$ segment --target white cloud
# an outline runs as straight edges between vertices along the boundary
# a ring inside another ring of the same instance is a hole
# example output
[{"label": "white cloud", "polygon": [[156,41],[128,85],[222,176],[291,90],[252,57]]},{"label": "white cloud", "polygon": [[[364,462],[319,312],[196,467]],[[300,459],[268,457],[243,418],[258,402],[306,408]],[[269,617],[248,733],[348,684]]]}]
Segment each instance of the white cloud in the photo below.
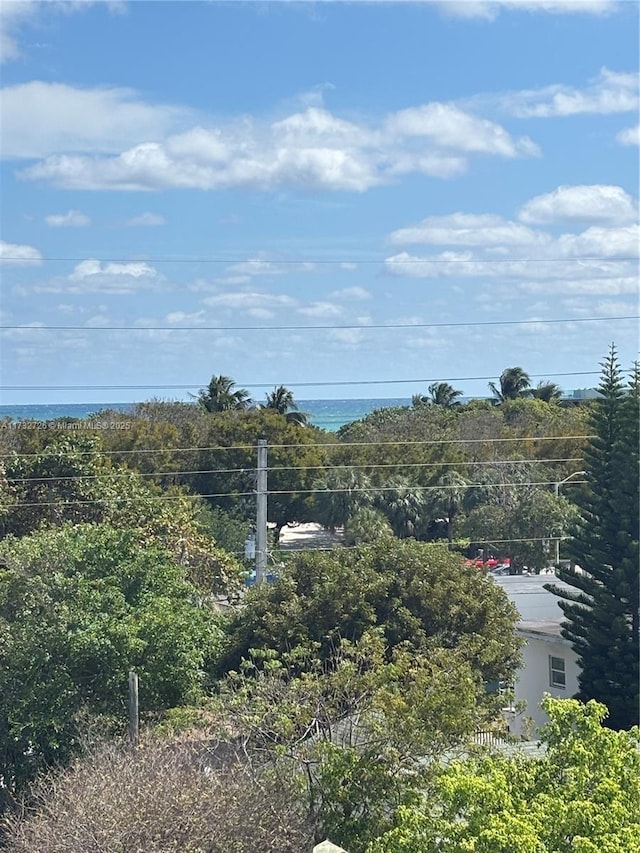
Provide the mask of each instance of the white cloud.
[{"label": "white cloud", "polygon": [[316,265],[309,262],[295,262],[291,263],[275,262],[259,257],[232,264],[227,268],[226,272],[232,274],[223,279],[218,279],[218,282],[237,284],[244,283],[254,276],[279,275],[304,272],[312,272],[316,270]]},{"label": "white cloud", "polygon": [[[19,58],[22,54],[18,41],[20,30],[27,24],[37,22],[38,17],[44,12],[51,13],[70,14],[86,10],[95,5],[95,0],[50,0],[44,3],[31,0],[4,0],[0,17],[0,63]],[[118,0],[108,0],[99,4],[114,13],[121,13],[126,5]]]},{"label": "white cloud", "polygon": [[91,225],[91,220],[89,216],[79,211],[74,210],[70,210],[65,214],[52,214],[45,217],[45,220],[48,225],[54,227],[83,227]]},{"label": "white cloud", "polygon": [[634,127],[626,129],[618,133],[616,137],[616,141],[623,145],[631,146],[634,145],[640,145],[640,123]]},{"label": "white cloud", "polygon": [[608,316],[622,316],[628,314],[630,310],[634,310],[637,306],[623,299],[618,300],[608,299],[599,300],[594,304],[592,300],[579,297],[570,297],[563,300],[563,304],[566,308],[574,313],[585,315],[590,315],[595,312],[599,316],[603,315]]},{"label": "white cloud", "polygon": [[166,224],[166,220],[162,215],[151,212],[146,212],[128,219],[125,225],[132,227],[161,226]]},{"label": "white cloud", "polygon": [[329,330],[327,336],[329,340],[352,347],[359,345],[364,339],[364,334],[362,330],[358,329],[348,329],[335,329]]},{"label": "white cloud", "polygon": [[32,342],[42,344],[43,342],[43,335],[38,330],[43,328],[45,324],[39,321],[35,321],[23,325],[19,328],[2,330],[2,336],[10,340],[17,340],[24,343]]},{"label": "white cloud", "polygon": [[38,284],[32,290],[37,293],[85,293],[130,294],[143,289],[158,288],[162,279],[156,269],[144,262],[131,262],[123,263],[113,262],[103,263],[95,259],[88,259],[77,264],[68,277],[57,277],[48,282]]},{"label": "white cloud", "polygon": [[403,251],[386,258],[385,269],[392,275],[414,278],[463,280],[476,278],[495,283],[493,298],[510,296],[518,292],[542,293],[617,294],[637,291],[637,262],[640,246],[640,227],[637,223],[624,224],[635,218],[636,204],[620,187],[595,186],[561,187],[553,193],[536,197],[522,207],[520,217],[526,221],[566,221],[581,219],[585,222],[598,222],[581,231],[562,233],[556,236],[489,214],[453,214],[449,216],[428,218],[418,225],[393,232],[391,242],[397,245],[424,243],[428,245],[462,247],[424,255]]},{"label": "white cloud", "polygon": [[461,213],[455,213],[447,216],[428,217],[416,226],[400,229],[390,235],[390,242],[395,245],[422,244],[464,246],[529,246],[542,245],[551,239],[547,234],[537,232],[518,223],[505,220],[499,216],[491,214],[478,215]]},{"label": "white cloud", "polygon": [[31,2],[12,2],[3,4],[0,16],[0,63],[20,57],[20,51],[16,36],[19,29],[37,10],[35,4]]},{"label": "white cloud", "polygon": [[342,308],[332,303],[324,301],[319,301],[311,304],[311,305],[299,308],[297,312],[303,315],[316,318],[334,318],[340,316],[342,313]]},{"label": "white cloud", "polygon": [[[285,186],[298,189],[359,192],[396,180],[399,176],[416,173],[445,178],[466,172],[470,156],[481,154],[512,158],[538,155],[538,148],[527,136],[515,140],[505,128],[452,104],[433,103],[400,111],[382,118],[378,125],[348,121],[315,106],[269,124],[246,117],[213,127],[197,126],[178,134],[166,132],[179,118],[175,108],[147,106],[130,90],[84,91],[62,86],[61,90],[69,102],[67,121],[45,115],[44,123],[36,128],[26,118],[39,111],[36,103],[27,114],[22,98],[9,98],[6,156],[44,157],[18,174],[25,179],[46,181],[68,189],[152,190],[174,188],[270,190]],[[94,115],[93,106],[97,111],[97,120],[87,131],[86,114]],[[44,87],[48,98],[52,84],[33,83],[28,86]],[[125,148],[127,137],[136,136],[135,144]],[[125,143],[116,147],[116,138]]]},{"label": "white cloud", "polygon": [[599,222],[597,223],[619,225],[635,222],[637,218],[637,206],[631,197],[622,187],[609,185],[579,185],[575,186],[560,186],[552,192],[537,196],[526,203],[519,211],[518,218],[523,222],[529,224],[545,224],[566,221]]},{"label": "white cloud", "polygon": [[519,11],[531,13],[538,12],[556,14],[574,14],[578,13],[602,16],[611,13],[619,6],[618,0],[437,0],[437,5],[447,14],[455,17],[466,18],[478,18],[490,21],[495,20],[501,11]]},{"label": "white cloud", "polygon": [[202,324],[204,321],[204,311],[190,313],[179,311],[167,313],[164,319],[166,323],[178,325],[185,323],[194,324]]},{"label": "white cloud", "polygon": [[35,263],[40,264],[42,257],[41,252],[36,248],[26,245],[8,243],[4,241],[0,241],[0,260],[2,263],[18,265],[32,265]]},{"label": "white cloud", "polygon": [[499,99],[501,107],[508,112],[519,117],[558,117],[585,114],[598,114],[603,115],[628,112],[637,112],[639,82],[637,73],[616,72],[605,68],[601,69],[600,73],[583,89],[556,84],[537,89],[507,93]]},{"label": "white cloud", "polygon": [[105,327],[110,325],[110,321],[108,317],[102,314],[98,314],[92,316],[87,319],[85,325],[91,328],[98,328]]},{"label": "white cloud", "polygon": [[493,122],[475,116],[452,104],[434,102],[419,107],[409,108],[392,114],[387,118],[386,127],[391,134],[404,138],[419,138],[430,139],[440,148],[457,150],[461,152],[491,154],[512,158],[518,156],[536,156],[540,151],[527,136],[515,141],[503,127]]},{"label": "white cloud", "polygon": [[296,307],[296,301],[290,296],[255,292],[246,292],[242,293],[229,293],[208,297],[203,300],[203,304],[209,307],[244,310],[288,308]]},{"label": "white cloud", "polygon": [[227,286],[238,286],[250,283],[251,281],[251,276],[243,274],[244,275],[228,275],[219,277],[215,279],[215,284],[208,283],[201,280],[197,281],[190,289],[198,291],[205,290],[216,290],[218,285]]},{"label": "white cloud", "polygon": [[[637,295],[638,285],[637,275],[603,278],[583,277],[571,279],[555,279],[548,281],[535,281],[523,280],[519,286],[519,291],[526,293],[558,293],[579,294],[583,296],[591,296],[604,295],[608,296],[619,295]],[[591,312],[596,311],[592,305]],[[633,308],[637,310],[637,303]]]},{"label": "white cloud", "polygon": [[555,247],[562,257],[575,258],[595,256],[610,259],[631,257],[637,258],[640,248],[640,228],[638,224],[615,228],[609,228],[594,226],[579,234],[563,234],[556,240]]},{"label": "white cloud", "polygon": [[333,298],[349,300],[355,300],[359,301],[371,299],[371,293],[363,287],[355,286],[335,291],[329,294]]},{"label": "white cloud", "polygon": [[0,101],[3,119],[0,135],[2,157],[6,159],[41,158],[61,152],[119,152],[125,147],[151,139],[164,137],[187,117],[187,110],[169,105],[152,105],[143,102],[134,90],[123,88],[80,88],[61,83],[33,81],[3,88],[0,92]]},{"label": "white cloud", "polygon": [[[501,11],[522,11],[530,13],[537,12],[555,14],[588,14],[602,16],[614,12],[622,0],[352,0],[355,4],[362,3],[382,2],[387,3],[399,2],[436,5],[447,15],[460,18],[478,18],[491,21],[495,19]],[[340,0],[298,0],[298,2],[340,2]],[[293,0],[273,0],[273,2],[293,2]]]},{"label": "white cloud", "polygon": [[286,144],[323,145],[333,146],[375,144],[376,136],[373,131],[367,131],[361,126],[335,117],[327,110],[315,107],[310,107],[303,112],[294,114],[271,125],[274,135]]},{"label": "white cloud", "polygon": [[94,259],[88,259],[78,264],[69,278],[74,281],[84,280],[96,276],[122,276],[136,279],[145,278],[156,278],[158,274],[156,270],[145,262],[130,262],[124,263],[114,262],[110,262],[103,264],[99,261]]}]

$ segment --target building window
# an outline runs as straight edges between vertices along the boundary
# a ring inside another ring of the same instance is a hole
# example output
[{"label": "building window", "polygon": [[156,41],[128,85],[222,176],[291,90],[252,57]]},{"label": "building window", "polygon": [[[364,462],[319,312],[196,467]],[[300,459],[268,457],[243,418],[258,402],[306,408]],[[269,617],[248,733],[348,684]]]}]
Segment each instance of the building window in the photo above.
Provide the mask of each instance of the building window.
[{"label": "building window", "polygon": [[566,687],[565,664],[565,659],[549,655],[549,678],[550,686],[557,688],[563,689]]}]

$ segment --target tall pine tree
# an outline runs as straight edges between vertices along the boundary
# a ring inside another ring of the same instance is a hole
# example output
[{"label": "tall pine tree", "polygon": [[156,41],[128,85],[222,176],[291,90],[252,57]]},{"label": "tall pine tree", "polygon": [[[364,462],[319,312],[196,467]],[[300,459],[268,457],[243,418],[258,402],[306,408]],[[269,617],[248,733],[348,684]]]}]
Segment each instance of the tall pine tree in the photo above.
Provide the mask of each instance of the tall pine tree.
[{"label": "tall pine tree", "polygon": [[564,591],[550,584],[548,588],[562,599],[559,603],[566,617],[562,634],[572,642],[581,666],[578,698],[602,701],[609,709],[608,725],[613,728],[627,728],[639,722],[639,605],[639,451],[640,375],[636,364],[627,387],[624,382],[616,352],[613,345],[604,362],[599,390],[601,397],[595,404],[591,422],[592,435],[585,450],[586,486],[575,499],[581,515],[570,544],[570,552],[584,574],[562,569],[557,575],[574,589]]}]

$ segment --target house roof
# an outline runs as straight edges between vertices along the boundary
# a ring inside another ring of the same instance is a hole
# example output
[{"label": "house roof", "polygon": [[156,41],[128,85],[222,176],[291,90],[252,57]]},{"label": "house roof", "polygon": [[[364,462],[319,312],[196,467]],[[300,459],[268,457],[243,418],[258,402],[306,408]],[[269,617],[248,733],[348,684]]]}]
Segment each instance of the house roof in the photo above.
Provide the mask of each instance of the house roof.
[{"label": "house roof", "polygon": [[554,620],[541,621],[535,620],[521,620],[517,626],[517,630],[520,635],[530,639],[539,639],[547,642],[560,643],[564,645],[571,645],[570,641],[563,637],[561,633],[561,622]]},{"label": "house roof", "polygon": [[551,583],[562,589],[573,589],[569,585],[561,581],[553,574],[545,575],[515,576],[503,576],[494,578],[495,582],[503,588],[518,610],[521,618],[521,625],[525,623],[541,623],[548,626],[556,624],[559,637],[559,627],[564,618],[563,613],[559,606],[559,598],[552,593],[544,589],[545,584]]}]

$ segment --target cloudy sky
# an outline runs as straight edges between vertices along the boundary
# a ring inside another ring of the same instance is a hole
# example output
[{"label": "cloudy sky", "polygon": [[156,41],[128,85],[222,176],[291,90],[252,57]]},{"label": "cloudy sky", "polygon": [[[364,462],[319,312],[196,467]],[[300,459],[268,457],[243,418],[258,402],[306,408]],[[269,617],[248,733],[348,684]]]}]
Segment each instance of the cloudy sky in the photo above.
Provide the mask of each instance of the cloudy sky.
[{"label": "cloudy sky", "polygon": [[299,399],[410,396],[434,380],[448,380],[469,395],[486,393],[487,381],[514,364],[569,389],[594,385],[599,362],[613,340],[628,367],[638,350],[638,3],[612,0],[443,0],[439,2],[89,2],[3,2],[0,41],[2,53],[1,391],[3,403],[109,401],[184,396],[223,372],[260,397],[277,383],[289,385]]}]

